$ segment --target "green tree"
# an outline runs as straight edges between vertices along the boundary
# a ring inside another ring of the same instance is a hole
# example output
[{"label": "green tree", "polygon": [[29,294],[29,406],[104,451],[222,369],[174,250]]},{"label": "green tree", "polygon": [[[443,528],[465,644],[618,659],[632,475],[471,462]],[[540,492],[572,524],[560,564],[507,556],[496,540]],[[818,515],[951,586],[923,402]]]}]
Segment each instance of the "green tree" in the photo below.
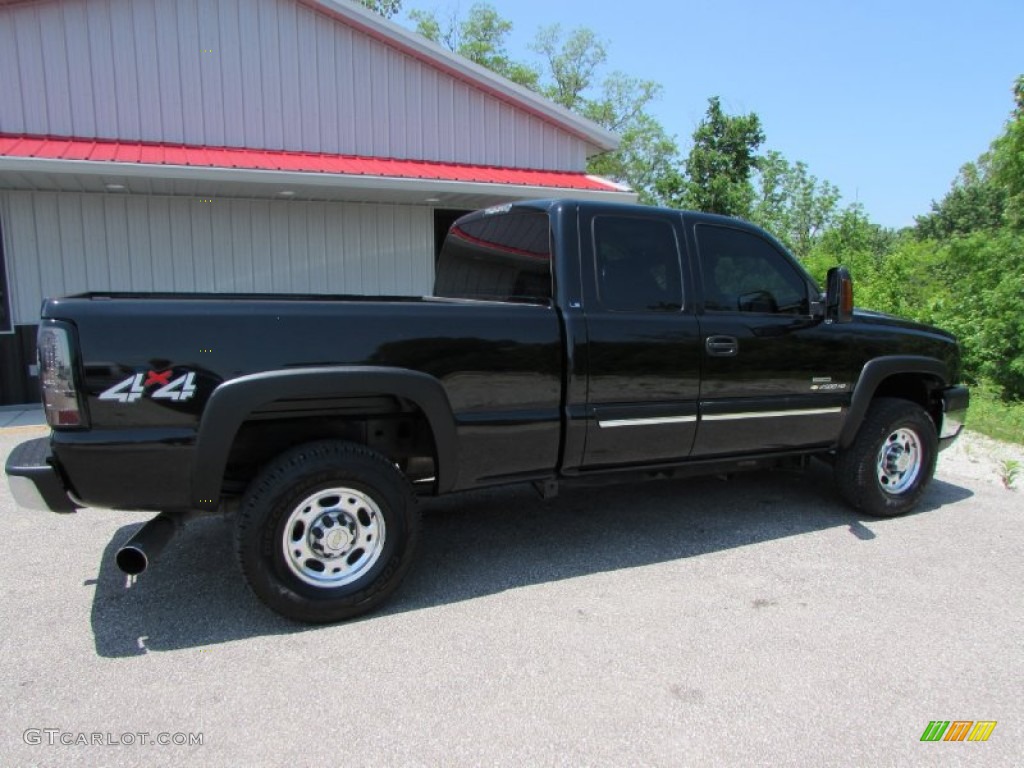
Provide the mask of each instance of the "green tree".
[{"label": "green tree", "polygon": [[935,254],[920,279],[928,288],[925,298],[906,307],[910,316],[942,325],[957,334],[963,346],[965,369],[974,379],[995,382],[1006,397],[1024,399],[1024,75],[1014,82],[1014,110],[1000,135],[976,163],[966,163],[946,196],[938,203],[933,203],[931,214],[917,218],[916,237]]},{"label": "green tree", "polygon": [[992,144],[989,150],[975,162],[964,164],[949,191],[940,202],[932,202],[930,214],[916,218],[916,233],[919,238],[941,239],[983,231],[995,231],[1006,225],[1019,229],[1024,228],[1024,75],[1018,77],[1014,85],[1015,107],[1002,133]]},{"label": "green tree", "polygon": [[494,7],[486,3],[474,3],[463,19],[454,14],[444,21],[440,20],[436,11],[412,10],[409,15],[411,20],[415,22],[417,32],[434,42],[514,82],[534,90],[539,88],[539,71],[525,63],[514,61],[508,53],[507,40],[513,29],[512,23],[500,16]]},{"label": "green tree", "polygon": [[792,248],[787,236],[789,225],[791,202],[787,196],[787,179],[791,171],[791,165],[780,152],[771,150],[759,159],[757,166],[755,196],[752,211],[752,221],[770,231],[788,246]]},{"label": "green tree", "polygon": [[990,176],[987,165],[989,159],[987,155],[981,158],[978,163],[967,163],[961,169],[950,190],[940,202],[932,202],[930,214],[916,217],[916,235],[922,239],[943,239],[956,235],[967,234],[978,231],[995,229],[1002,225],[1006,203],[1006,190],[996,184]]},{"label": "green tree", "polygon": [[545,64],[546,81],[540,90],[544,95],[570,110],[582,112],[587,103],[584,94],[593,87],[597,71],[607,60],[607,45],[588,28],[578,28],[565,37],[559,24],[539,29],[532,48],[543,57]]},{"label": "green tree", "polygon": [[807,269],[823,285],[828,269],[842,264],[849,268],[854,279],[856,300],[858,306],[884,311],[894,311],[882,288],[885,261],[899,238],[898,234],[871,221],[861,205],[855,203],[839,211],[829,226],[817,239],[807,255],[802,258]]},{"label": "green tree", "polygon": [[942,325],[957,334],[963,346],[966,370],[977,380],[982,379],[996,382],[1008,398],[1024,399],[1024,233],[1005,227],[997,231],[982,231],[950,239],[940,246],[944,255],[943,267],[937,271],[939,279],[945,281],[948,298],[941,320]]},{"label": "green tree", "polygon": [[588,172],[628,184],[638,194],[641,204],[660,204],[665,202],[658,190],[666,173],[679,164],[679,153],[675,140],[648,111],[650,104],[661,96],[661,86],[653,81],[633,77],[621,72],[613,72],[599,82],[599,73],[607,58],[607,45],[590,30],[583,28],[565,34],[558,25],[540,29],[532,47],[543,59],[540,91],[555,102],[584,116],[619,136],[620,144],[617,150],[593,157],[588,163]]},{"label": "green tree", "polygon": [[1007,223],[1016,229],[1024,229],[1024,74],[1016,79],[1014,86],[1014,99],[1015,107],[1003,133],[993,144],[990,154],[991,178],[994,184],[1001,189],[1006,196],[1006,213]]},{"label": "green tree", "polygon": [[593,174],[622,181],[638,193],[640,202],[646,204],[660,204],[664,202],[658,191],[658,183],[667,170],[679,164],[679,151],[674,138],[668,135],[662,126],[647,110],[649,104],[660,96],[661,86],[651,81],[631,77],[615,71],[604,80],[599,96],[586,100],[581,111],[588,118],[620,136],[620,147],[615,151],[596,156],[588,162],[588,171]]},{"label": "green tree", "polygon": [[664,202],[658,192],[662,178],[679,163],[676,141],[648,111],[649,105],[660,96],[661,87],[656,83],[615,72],[601,79],[601,71],[607,60],[607,45],[590,30],[583,28],[566,32],[557,25],[540,29],[531,48],[541,58],[538,66],[512,59],[506,47],[513,25],[500,16],[492,6],[477,2],[463,18],[454,13],[443,22],[437,12],[412,11],[410,15],[419,33],[439,44],[592,120],[620,137],[618,150],[590,158],[587,171],[630,185],[644,203]]},{"label": "green tree", "polygon": [[676,189],[661,189],[672,202],[680,207],[721,214],[751,218],[755,193],[750,180],[757,164],[758,150],[765,138],[759,117],[755,112],[744,115],[727,115],[722,108],[719,96],[710,97],[705,117],[693,132],[693,145],[685,161],[685,177],[677,174],[667,182]]},{"label": "green tree", "polygon": [[752,220],[772,232],[799,258],[806,258],[819,237],[831,226],[837,215],[840,196],[838,188],[826,181],[820,181],[810,173],[805,163],[799,161],[791,164],[778,151],[770,151],[757,160],[756,195],[751,214]]},{"label": "green tree", "polygon": [[392,18],[401,11],[402,4],[402,0],[357,0],[361,5],[389,19]]}]

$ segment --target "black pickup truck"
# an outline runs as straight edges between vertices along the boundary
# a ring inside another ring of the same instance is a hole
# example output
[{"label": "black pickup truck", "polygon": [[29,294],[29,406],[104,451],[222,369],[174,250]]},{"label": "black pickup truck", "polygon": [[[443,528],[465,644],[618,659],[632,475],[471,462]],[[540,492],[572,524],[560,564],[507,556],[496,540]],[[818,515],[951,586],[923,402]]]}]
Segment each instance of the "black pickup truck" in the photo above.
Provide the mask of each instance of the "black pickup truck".
[{"label": "black pickup truck", "polygon": [[368,611],[391,595],[411,563],[420,526],[414,496],[530,481],[546,496],[567,482],[732,472],[818,458],[833,464],[839,493],[854,507],[871,515],[896,515],[915,506],[933,475],[938,452],[959,434],[968,404],[955,338],[940,330],[854,308],[850,275],[840,267],[830,272],[825,293],[772,236],[738,219],[655,208],[560,200],[522,203],[471,213],[453,224],[440,255],[434,297],[89,294],[46,301],[38,338],[41,385],[51,437],[22,443],[10,456],[5,469],[19,505],[65,512],[88,506],[160,511],[117,553],[119,567],[140,574],[188,516],[226,509],[234,516],[236,558],[253,591],[276,612],[302,621],[335,621]]}]

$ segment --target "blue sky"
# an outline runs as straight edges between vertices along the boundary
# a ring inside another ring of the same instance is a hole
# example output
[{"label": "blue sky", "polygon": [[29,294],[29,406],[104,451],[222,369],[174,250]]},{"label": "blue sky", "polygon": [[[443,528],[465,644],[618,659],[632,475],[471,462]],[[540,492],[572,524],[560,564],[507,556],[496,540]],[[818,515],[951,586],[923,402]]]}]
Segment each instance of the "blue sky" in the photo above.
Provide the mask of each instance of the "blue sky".
[{"label": "blue sky", "polygon": [[[491,0],[501,15],[515,23],[510,47],[516,58],[535,59],[528,47],[538,27],[559,22],[565,29],[587,25],[609,44],[608,68],[661,83],[665,91],[652,110],[686,152],[690,135],[705,111],[708,96],[718,95],[729,113],[756,111],[768,137],[764,148],[780,150],[790,161],[804,160],[814,175],[837,184],[846,202],[860,201],[875,222],[894,227],[912,224],[914,215],[928,212],[931,200],[942,198],[962,163],[976,159],[1000,132],[1012,108],[1011,87],[1016,76],[1024,73],[1024,0],[978,0],[971,2],[900,0],[807,0],[637,0],[633,3],[574,0]],[[406,0],[406,8],[453,8],[453,3]]]}]

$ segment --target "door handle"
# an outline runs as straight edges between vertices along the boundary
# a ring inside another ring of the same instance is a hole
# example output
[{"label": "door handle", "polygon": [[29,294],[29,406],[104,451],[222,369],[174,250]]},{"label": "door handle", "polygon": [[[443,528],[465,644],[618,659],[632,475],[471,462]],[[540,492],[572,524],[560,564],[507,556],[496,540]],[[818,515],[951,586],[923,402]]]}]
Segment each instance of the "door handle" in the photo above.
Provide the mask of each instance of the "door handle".
[{"label": "door handle", "polygon": [[706,351],[710,356],[731,357],[737,355],[739,346],[737,338],[729,336],[716,336],[708,336],[705,343]]}]

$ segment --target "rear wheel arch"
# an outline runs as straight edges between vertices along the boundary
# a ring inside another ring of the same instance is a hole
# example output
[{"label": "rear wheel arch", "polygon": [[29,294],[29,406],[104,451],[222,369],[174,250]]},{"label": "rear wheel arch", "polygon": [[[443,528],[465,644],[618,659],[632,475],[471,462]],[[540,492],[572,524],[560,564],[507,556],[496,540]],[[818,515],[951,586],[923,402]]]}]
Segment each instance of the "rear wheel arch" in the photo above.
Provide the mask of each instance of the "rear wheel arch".
[{"label": "rear wheel arch", "polygon": [[[218,506],[228,460],[240,430],[256,411],[286,399],[366,397],[390,397],[406,402],[415,407],[429,426],[435,454],[436,486],[439,493],[454,488],[458,464],[454,417],[443,385],[435,378],[420,372],[396,368],[359,366],[342,368],[323,367],[264,372],[232,379],[217,388],[205,405],[198,431],[193,472],[192,501],[197,509],[212,509]],[[281,453],[288,446],[283,446],[273,454]]]},{"label": "rear wheel arch", "polygon": [[405,473],[422,490],[436,486],[437,442],[429,421],[420,407],[407,399],[389,395],[336,397],[320,401],[293,401],[282,399],[262,405],[240,425],[229,451],[223,482],[223,493],[228,494],[241,492],[255,474],[264,466],[292,447],[313,441],[336,440],[362,445],[388,458]]}]

